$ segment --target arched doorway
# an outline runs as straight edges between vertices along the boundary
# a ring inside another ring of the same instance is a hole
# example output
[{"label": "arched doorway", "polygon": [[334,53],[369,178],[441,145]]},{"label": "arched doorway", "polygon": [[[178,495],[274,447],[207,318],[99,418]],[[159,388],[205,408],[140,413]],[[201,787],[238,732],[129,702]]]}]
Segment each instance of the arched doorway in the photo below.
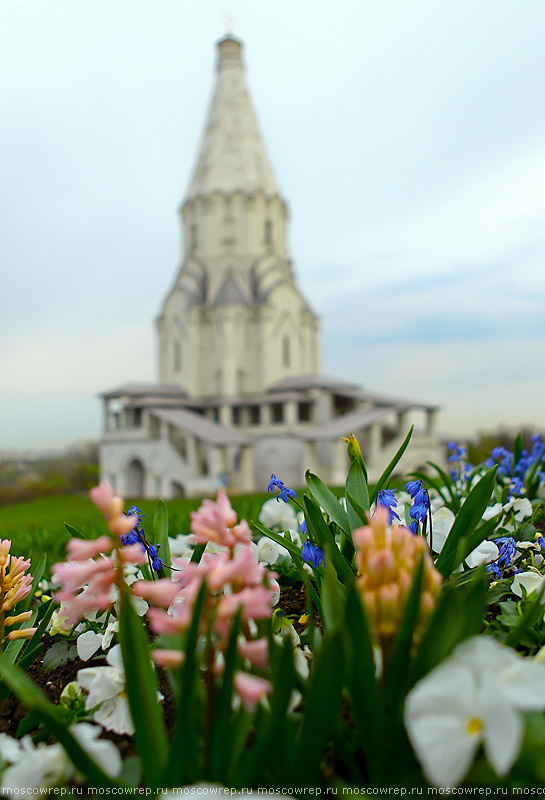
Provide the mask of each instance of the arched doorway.
[{"label": "arched doorway", "polygon": [[185,490],[182,484],[176,481],[172,481],[171,486],[171,494],[172,498],[181,498],[185,497]]},{"label": "arched doorway", "polygon": [[135,498],[140,498],[144,496],[145,469],[143,463],[138,459],[133,459],[129,464],[127,471],[126,490],[127,497]]}]

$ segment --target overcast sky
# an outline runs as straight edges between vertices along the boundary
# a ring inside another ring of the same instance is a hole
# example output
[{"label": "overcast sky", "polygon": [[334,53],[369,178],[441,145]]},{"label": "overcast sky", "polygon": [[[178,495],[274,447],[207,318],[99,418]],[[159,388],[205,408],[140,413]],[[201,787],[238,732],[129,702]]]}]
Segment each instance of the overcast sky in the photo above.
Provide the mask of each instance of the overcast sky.
[{"label": "overcast sky", "polygon": [[154,320],[179,264],[179,227],[176,211],[184,195],[196,155],[213,84],[216,40],[224,33],[226,12],[234,21],[234,33],[244,40],[248,82],[279,185],[291,208],[291,249],[300,285],[322,319],[323,372],[362,383],[365,387],[442,404],[441,430],[455,436],[503,424],[545,426],[545,3],[541,0],[274,0],[0,0],[0,315],[1,448],[58,446],[100,436],[101,416],[96,394],[127,381],[157,379]]}]

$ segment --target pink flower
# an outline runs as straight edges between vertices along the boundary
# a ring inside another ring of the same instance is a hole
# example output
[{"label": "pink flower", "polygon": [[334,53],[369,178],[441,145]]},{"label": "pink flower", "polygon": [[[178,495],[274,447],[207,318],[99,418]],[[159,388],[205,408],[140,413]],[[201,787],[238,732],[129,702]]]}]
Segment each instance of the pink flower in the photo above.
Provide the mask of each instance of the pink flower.
[{"label": "pink flower", "polygon": [[234,527],[237,520],[236,514],[232,508],[225,492],[219,491],[216,502],[206,499],[198,510],[191,513],[191,529],[194,535],[192,541],[203,544],[213,542],[232,549],[239,543],[251,540],[251,532],[246,522],[242,521],[238,526]]},{"label": "pink flower", "polygon": [[90,490],[90,496],[92,501],[98,509],[104,513],[108,520],[110,531],[119,535],[127,535],[137,524],[139,518],[135,515],[125,515],[123,512],[123,502],[122,498],[114,494],[109,484],[104,482]]},{"label": "pink flower", "polygon": [[157,648],[153,650],[152,657],[155,663],[159,666],[170,668],[177,668],[185,661],[185,655],[183,652],[174,650],[164,649]]},{"label": "pink flower", "polygon": [[122,549],[118,550],[118,555],[121,560],[127,563],[136,564],[144,564],[148,563],[148,558],[141,544],[126,545]]},{"label": "pink flower", "polygon": [[253,711],[261,698],[272,690],[272,684],[266,680],[248,673],[237,671],[234,677],[234,684],[237,691],[246,710]]},{"label": "pink flower", "polygon": [[150,627],[154,633],[170,635],[182,632],[189,624],[191,620],[191,609],[176,607],[176,616],[169,614],[165,611],[160,609],[150,607],[147,613],[150,621]]},{"label": "pink flower", "polygon": [[76,538],[72,538],[68,543],[67,548],[69,559],[73,561],[85,561],[93,557],[102,553],[108,553],[112,549],[113,543],[111,537],[104,535],[89,541]]},{"label": "pink flower", "polygon": [[244,659],[249,661],[251,665],[259,669],[264,670],[267,668],[268,662],[268,640],[264,637],[256,640],[240,642],[239,645],[239,650]]},{"label": "pink flower", "polygon": [[168,578],[151,581],[136,581],[132,586],[132,591],[134,595],[145,598],[157,605],[167,608],[170,606],[174,599],[181,589],[179,582],[175,582]]},{"label": "pink flower", "polygon": [[241,609],[243,618],[247,620],[252,619],[268,618],[271,614],[271,592],[263,586],[249,587],[239,592],[222,596],[218,606],[218,616],[230,619]]},{"label": "pink flower", "polygon": [[110,558],[102,557],[94,561],[76,561],[60,563],[53,566],[53,578],[61,584],[61,589],[55,596],[57,600],[64,603],[68,623],[73,625],[87,612],[93,610],[106,610],[112,602],[110,592],[115,580],[115,568]]}]

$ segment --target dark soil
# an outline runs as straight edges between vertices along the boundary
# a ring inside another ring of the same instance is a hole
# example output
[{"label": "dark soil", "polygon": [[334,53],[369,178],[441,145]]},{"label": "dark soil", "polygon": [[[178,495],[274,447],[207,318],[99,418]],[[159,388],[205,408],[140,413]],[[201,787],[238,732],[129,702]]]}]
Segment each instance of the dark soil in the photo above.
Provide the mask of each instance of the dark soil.
[{"label": "dark soil", "polygon": [[[42,653],[27,670],[27,675],[52,703],[58,704],[62,691],[68,683],[77,679],[77,672],[87,666],[106,666],[105,658],[95,657],[90,662],[83,662],[78,659],[70,660],[65,664],[49,669],[43,668],[43,659],[48,649],[63,638],[45,636],[42,642]],[[282,587],[279,605],[291,619],[298,634],[304,630],[305,625],[299,622],[301,615],[306,614],[304,588],[301,583],[291,586]],[[0,701],[0,731],[16,737],[19,725],[27,713],[27,709],[13,692],[8,698]],[[165,669],[157,668],[156,672],[160,691],[164,698],[162,705],[168,732],[171,733],[174,727],[176,707],[171,686]],[[110,731],[105,731],[101,736],[116,743],[123,759],[136,753],[133,736],[115,734]],[[320,619],[315,617],[318,625]]]}]

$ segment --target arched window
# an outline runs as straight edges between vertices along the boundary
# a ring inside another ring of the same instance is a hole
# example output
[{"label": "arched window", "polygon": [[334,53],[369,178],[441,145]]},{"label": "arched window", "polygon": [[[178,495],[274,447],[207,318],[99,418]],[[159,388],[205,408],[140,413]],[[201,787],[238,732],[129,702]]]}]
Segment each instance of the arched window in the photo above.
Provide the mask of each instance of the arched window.
[{"label": "arched window", "polygon": [[290,367],[290,340],[287,336],[283,338],[282,345],[282,362],[284,367]]},{"label": "arched window", "polygon": [[182,362],[181,343],[177,340],[175,340],[174,345],[174,371],[177,372],[181,371]]},{"label": "arched window", "polygon": [[266,245],[272,245],[272,220],[266,220],[264,230],[264,240]]}]

